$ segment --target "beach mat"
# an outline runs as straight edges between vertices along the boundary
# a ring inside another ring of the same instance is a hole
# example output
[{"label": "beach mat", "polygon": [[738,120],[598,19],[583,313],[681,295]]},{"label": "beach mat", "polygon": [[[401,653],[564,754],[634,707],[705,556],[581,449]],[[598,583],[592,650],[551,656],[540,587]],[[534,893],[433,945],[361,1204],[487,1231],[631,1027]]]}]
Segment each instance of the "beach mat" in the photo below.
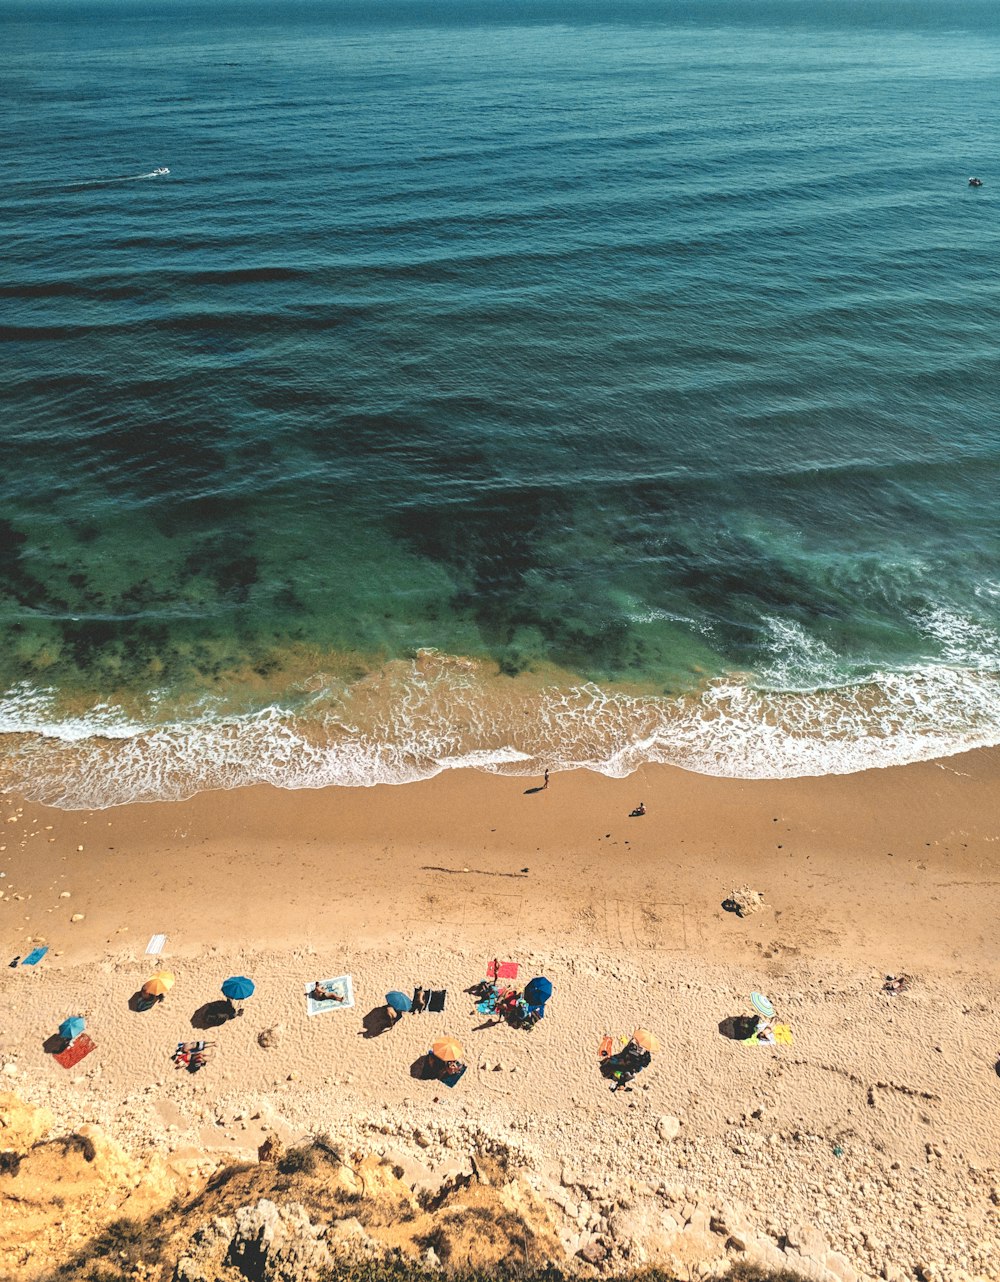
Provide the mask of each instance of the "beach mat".
[{"label": "beach mat", "polygon": [[457,1072],[450,1074],[441,1076],[439,1080],[452,1089],[467,1071],[467,1065],[463,1065]]},{"label": "beach mat", "polygon": [[90,1038],[88,1034],[84,1032],[79,1035],[67,1049],[52,1057],[65,1069],[70,1069],[74,1067],[95,1049],[95,1045]]},{"label": "beach mat", "polygon": [[158,955],[164,951],[167,937],[165,934],[153,934],[150,939],[145,950],[146,955]]},{"label": "beach mat", "polygon": [[446,994],[446,990],[433,990],[430,994],[427,1005],[428,1011],[438,1013],[442,1012],[445,1008]]},{"label": "beach mat", "polygon": [[36,948],[23,959],[20,964],[26,966],[32,966],[37,964],[46,954],[49,950],[47,946]]},{"label": "beach mat", "polygon": [[742,1040],[743,1044],[757,1046],[772,1047],[783,1045],[791,1045],[793,1041],[793,1036],[790,1029],[787,1025],[777,1024],[774,1029],[774,1041],[761,1041],[756,1032],[748,1038]]},{"label": "beach mat", "polygon": [[488,964],[487,971],[487,978],[491,980],[502,979],[516,979],[518,975],[518,963],[514,962],[504,962],[498,963],[495,958]]},{"label": "beach mat", "polygon": [[306,999],[307,1013],[310,1017],[331,1011],[353,1008],[355,1004],[352,979],[351,975],[343,975],[338,977],[318,980],[322,987],[333,990],[341,996],[343,1000],[317,1000],[309,996],[317,981],[307,982],[303,989]]}]

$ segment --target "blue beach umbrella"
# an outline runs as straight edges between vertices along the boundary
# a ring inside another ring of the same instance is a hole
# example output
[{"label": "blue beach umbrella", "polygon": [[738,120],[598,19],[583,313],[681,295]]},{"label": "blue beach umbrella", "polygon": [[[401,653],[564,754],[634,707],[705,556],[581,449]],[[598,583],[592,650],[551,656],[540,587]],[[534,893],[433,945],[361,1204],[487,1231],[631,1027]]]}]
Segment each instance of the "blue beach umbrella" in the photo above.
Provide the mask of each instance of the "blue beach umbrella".
[{"label": "blue beach umbrella", "polygon": [[67,1041],[72,1041],[84,1031],[85,1027],[85,1020],[80,1016],[72,1016],[63,1021],[58,1030],[60,1037]]},{"label": "blue beach umbrella", "polygon": [[231,1000],[244,1000],[253,995],[255,988],[254,982],[244,976],[231,976],[224,981],[221,990],[224,995]]},{"label": "blue beach umbrella", "polygon": [[773,1006],[766,996],[759,992],[755,991],[750,994],[750,1001],[756,1011],[766,1018],[773,1018],[776,1013]]},{"label": "blue beach umbrella", "polygon": [[524,988],[524,998],[530,1005],[543,1005],[551,997],[553,989],[552,982],[547,978],[542,976],[531,979]]},{"label": "blue beach umbrella", "polygon": [[386,994],[386,1002],[389,1007],[400,1013],[410,1012],[412,1009],[412,999],[405,994],[401,992],[393,990]]}]

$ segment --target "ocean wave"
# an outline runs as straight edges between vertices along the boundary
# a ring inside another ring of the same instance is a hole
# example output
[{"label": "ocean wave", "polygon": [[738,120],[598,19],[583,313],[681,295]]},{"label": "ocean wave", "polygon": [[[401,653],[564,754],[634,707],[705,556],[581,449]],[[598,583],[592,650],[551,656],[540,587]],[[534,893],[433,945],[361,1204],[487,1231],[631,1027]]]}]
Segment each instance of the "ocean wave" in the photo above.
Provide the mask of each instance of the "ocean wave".
[{"label": "ocean wave", "polygon": [[[0,710],[0,779],[6,789],[67,809],[97,809],[130,802],[181,799],[202,791],[265,783],[285,789],[400,784],[429,778],[447,769],[474,768],[499,774],[528,775],[578,767],[621,778],[647,763],[662,763],[709,775],[748,779],[769,779],[842,774],[909,763],[1000,744],[1000,671],[975,666],[925,665],[823,690],[774,690],[737,676],[710,681],[696,694],[669,698],[628,694],[591,685],[537,688],[457,667],[444,656],[438,665],[397,662],[349,687],[315,692],[303,710],[274,705],[241,716],[205,711],[195,717],[145,725],[107,704],[83,716],[59,717],[53,692],[11,691]],[[948,630],[939,618],[928,625]]]}]

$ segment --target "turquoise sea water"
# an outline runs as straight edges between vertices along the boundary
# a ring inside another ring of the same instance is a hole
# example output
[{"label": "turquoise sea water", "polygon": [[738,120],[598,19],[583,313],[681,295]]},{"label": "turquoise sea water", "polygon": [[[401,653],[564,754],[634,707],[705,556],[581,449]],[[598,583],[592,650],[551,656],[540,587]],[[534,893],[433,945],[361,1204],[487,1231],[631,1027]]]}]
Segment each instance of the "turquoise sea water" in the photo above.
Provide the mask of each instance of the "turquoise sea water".
[{"label": "turquoise sea water", "polygon": [[407,780],[456,763],[522,772],[577,763],[620,774],[649,759],[743,777],[845,771],[1000,742],[1000,427],[998,423],[1000,10],[987,1],[690,3],[440,0],[247,3],[35,1],[0,12],[0,217],[5,241],[0,270],[0,725],[4,781],[62,805],[98,805],[265,779],[288,786]]}]

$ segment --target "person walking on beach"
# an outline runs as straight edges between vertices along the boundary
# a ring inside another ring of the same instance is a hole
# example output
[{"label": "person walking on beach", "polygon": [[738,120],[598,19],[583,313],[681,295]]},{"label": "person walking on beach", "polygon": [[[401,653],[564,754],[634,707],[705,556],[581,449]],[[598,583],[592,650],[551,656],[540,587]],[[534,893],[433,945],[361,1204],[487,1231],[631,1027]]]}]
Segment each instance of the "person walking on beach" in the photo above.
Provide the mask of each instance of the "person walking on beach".
[{"label": "person walking on beach", "polygon": [[549,771],[547,767],[544,772],[543,790],[547,789],[549,785]]}]

